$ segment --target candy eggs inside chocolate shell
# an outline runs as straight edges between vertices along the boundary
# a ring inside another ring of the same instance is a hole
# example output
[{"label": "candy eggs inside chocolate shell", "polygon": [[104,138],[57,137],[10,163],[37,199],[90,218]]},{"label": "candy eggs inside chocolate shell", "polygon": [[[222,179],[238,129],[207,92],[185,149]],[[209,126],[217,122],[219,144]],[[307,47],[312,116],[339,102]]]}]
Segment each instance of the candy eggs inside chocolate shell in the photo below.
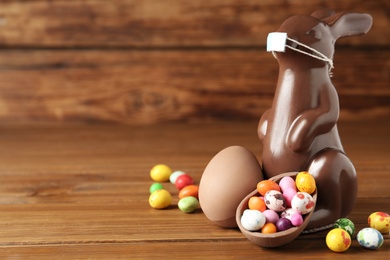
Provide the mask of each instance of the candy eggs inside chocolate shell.
[{"label": "candy eggs inside chocolate shell", "polygon": [[263,179],[261,168],[255,156],[246,148],[239,146],[230,146],[221,151],[213,157],[205,169],[200,181],[199,190],[199,199],[200,205],[206,217],[213,222],[223,227],[237,227],[236,218],[235,218],[237,207],[242,200],[248,194],[256,188],[257,183]]},{"label": "candy eggs inside chocolate shell", "polygon": [[[285,230],[270,234],[266,234],[259,232],[255,232],[249,231],[244,228],[240,222],[240,219],[243,214],[243,211],[247,210],[248,201],[251,197],[260,195],[257,189],[256,189],[251,192],[242,200],[237,209],[236,216],[237,223],[239,228],[246,238],[256,245],[264,247],[278,247],[286,244],[292,241],[301,234],[308,224],[312,215],[314,210],[311,211],[302,218],[303,222],[298,226],[292,227]],[[288,176],[294,178],[299,172],[291,172],[289,173],[285,173],[275,176],[269,179],[278,183],[283,177]],[[312,195],[314,203],[314,208],[317,198],[317,189]],[[265,215],[267,219],[267,215],[265,214]]]}]

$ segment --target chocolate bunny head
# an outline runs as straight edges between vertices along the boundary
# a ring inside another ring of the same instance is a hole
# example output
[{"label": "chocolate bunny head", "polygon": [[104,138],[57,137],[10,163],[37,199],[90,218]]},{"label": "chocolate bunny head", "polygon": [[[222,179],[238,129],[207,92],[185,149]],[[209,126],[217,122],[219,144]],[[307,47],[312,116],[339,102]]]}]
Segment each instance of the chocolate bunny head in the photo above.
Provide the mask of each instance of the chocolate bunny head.
[{"label": "chocolate bunny head", "polygon": [[[279,60],[279,63],[285,63],[291,65],[296,65],[302,67],[312,67],[310,68],[322,67],[328,64],[331,70],[333,66],[334,44],[338,38],[363,34],[368,32],[372,24],[372,16],[362,13],[336,13],[326,10],[318,10],[309,16],[305,15],[298,15],[288,18],[280,27],[277,32],[286,34],[286,38],[281,40],[285,40],[285,52],[273,52],[275,57]],[[270,46],[269,51],[275,51]]]}]

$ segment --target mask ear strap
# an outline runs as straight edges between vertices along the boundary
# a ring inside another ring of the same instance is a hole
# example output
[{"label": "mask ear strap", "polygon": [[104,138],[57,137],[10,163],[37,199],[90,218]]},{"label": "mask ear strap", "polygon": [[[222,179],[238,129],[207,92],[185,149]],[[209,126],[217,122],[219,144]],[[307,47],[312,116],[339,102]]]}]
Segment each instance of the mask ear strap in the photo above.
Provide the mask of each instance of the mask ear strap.
[{"label": "mask ear strap", "polygon": [[329,72],[331,75],[331,70],[334,68],[333,63],[333,61],[326,56],[320,52],[313,48],[288,37],[286,38],[292,42],[293,42],[310,50],[316,54],[318,55],[315,55],[310,53],[293,47],[287,44],[285,45],[286,47],[298,52],[326,62],[329,64]]}]

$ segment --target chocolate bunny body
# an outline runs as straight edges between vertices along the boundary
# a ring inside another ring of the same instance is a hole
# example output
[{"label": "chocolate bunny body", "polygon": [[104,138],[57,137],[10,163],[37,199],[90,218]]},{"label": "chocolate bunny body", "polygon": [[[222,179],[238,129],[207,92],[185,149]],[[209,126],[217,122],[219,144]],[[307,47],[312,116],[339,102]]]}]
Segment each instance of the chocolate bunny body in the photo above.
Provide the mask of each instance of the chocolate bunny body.
[{"label": "chocolate bunny body", "polygon": [[354,166],[344,152],[337,129],[337,122],[339,115],[339,105],[337,92],[330,79],[330,71],[333,66],[334,44],[337,38],[367,33],[373,21],[369,14],[340,13],[336,14],[326,10],[319,10],[308,16],[294,16],[286,20],[276,32],[269,36],[274,36],[270,49],[279,63],[279,75],[272,107],[263,114],[258,125],[258,135],[263,144],[262,161],[261,166],[255,156],[243,147],[228,147],[214,156],[205,169],[199,185],[199,200],[206,217],[222,227],[236,227],[236,210],[241,200],[256,187],[257,181],[270,178],[280,174],[304,171],[311,173],[315,178],[318,192],[316,208],[306,229],[314,231],[331,225],[339,218],[347,216],[353,208],[357,194],[357,176]]},{"label": "chocolate bunny body", "polygon": [[285,52],[273,52],[279,64],[279,75],[272,107],[264,113],[259,122],[258,133],[260,139],[263,143],[262,164],[263,172],[266,179],[285,172],[300,171],[304,170],[310,172],[316,180],[318,191],[318,199],[316,208],[307,229],[321,228],[332,223],[339,218],[347,216],[353,208],[357,193],[357,176],[354,166],[344,152],[337,129],[337,122],[339,114],[339,105],[337,92],[331,81],[329,72],[334,53],[334,43],[338,38],[366,33],[371,28],[372,18],[367,14],[340,13],[335,14],[325,11],[318,11],[309,16],[294,16],[286,20],[277,31],[287,33],[288,37],[286,44],[294,48],[316,56],[312,49],[317,51],[329,58],[329,62],[305,54],[288,47]]}]

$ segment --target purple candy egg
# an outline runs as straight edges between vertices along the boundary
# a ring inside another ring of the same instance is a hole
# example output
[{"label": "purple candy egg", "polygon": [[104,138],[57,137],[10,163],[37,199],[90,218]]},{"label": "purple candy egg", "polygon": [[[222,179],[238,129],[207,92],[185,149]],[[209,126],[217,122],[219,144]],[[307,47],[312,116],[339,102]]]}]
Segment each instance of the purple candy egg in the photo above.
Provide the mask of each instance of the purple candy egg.
[{"label": "purple candy egg", "polygon": [[293,228],[293,226],[290,220],[286,218],[280,218],[276,223],[276,227],[278,231],[284,231],[291,228],[292,226]]}]

